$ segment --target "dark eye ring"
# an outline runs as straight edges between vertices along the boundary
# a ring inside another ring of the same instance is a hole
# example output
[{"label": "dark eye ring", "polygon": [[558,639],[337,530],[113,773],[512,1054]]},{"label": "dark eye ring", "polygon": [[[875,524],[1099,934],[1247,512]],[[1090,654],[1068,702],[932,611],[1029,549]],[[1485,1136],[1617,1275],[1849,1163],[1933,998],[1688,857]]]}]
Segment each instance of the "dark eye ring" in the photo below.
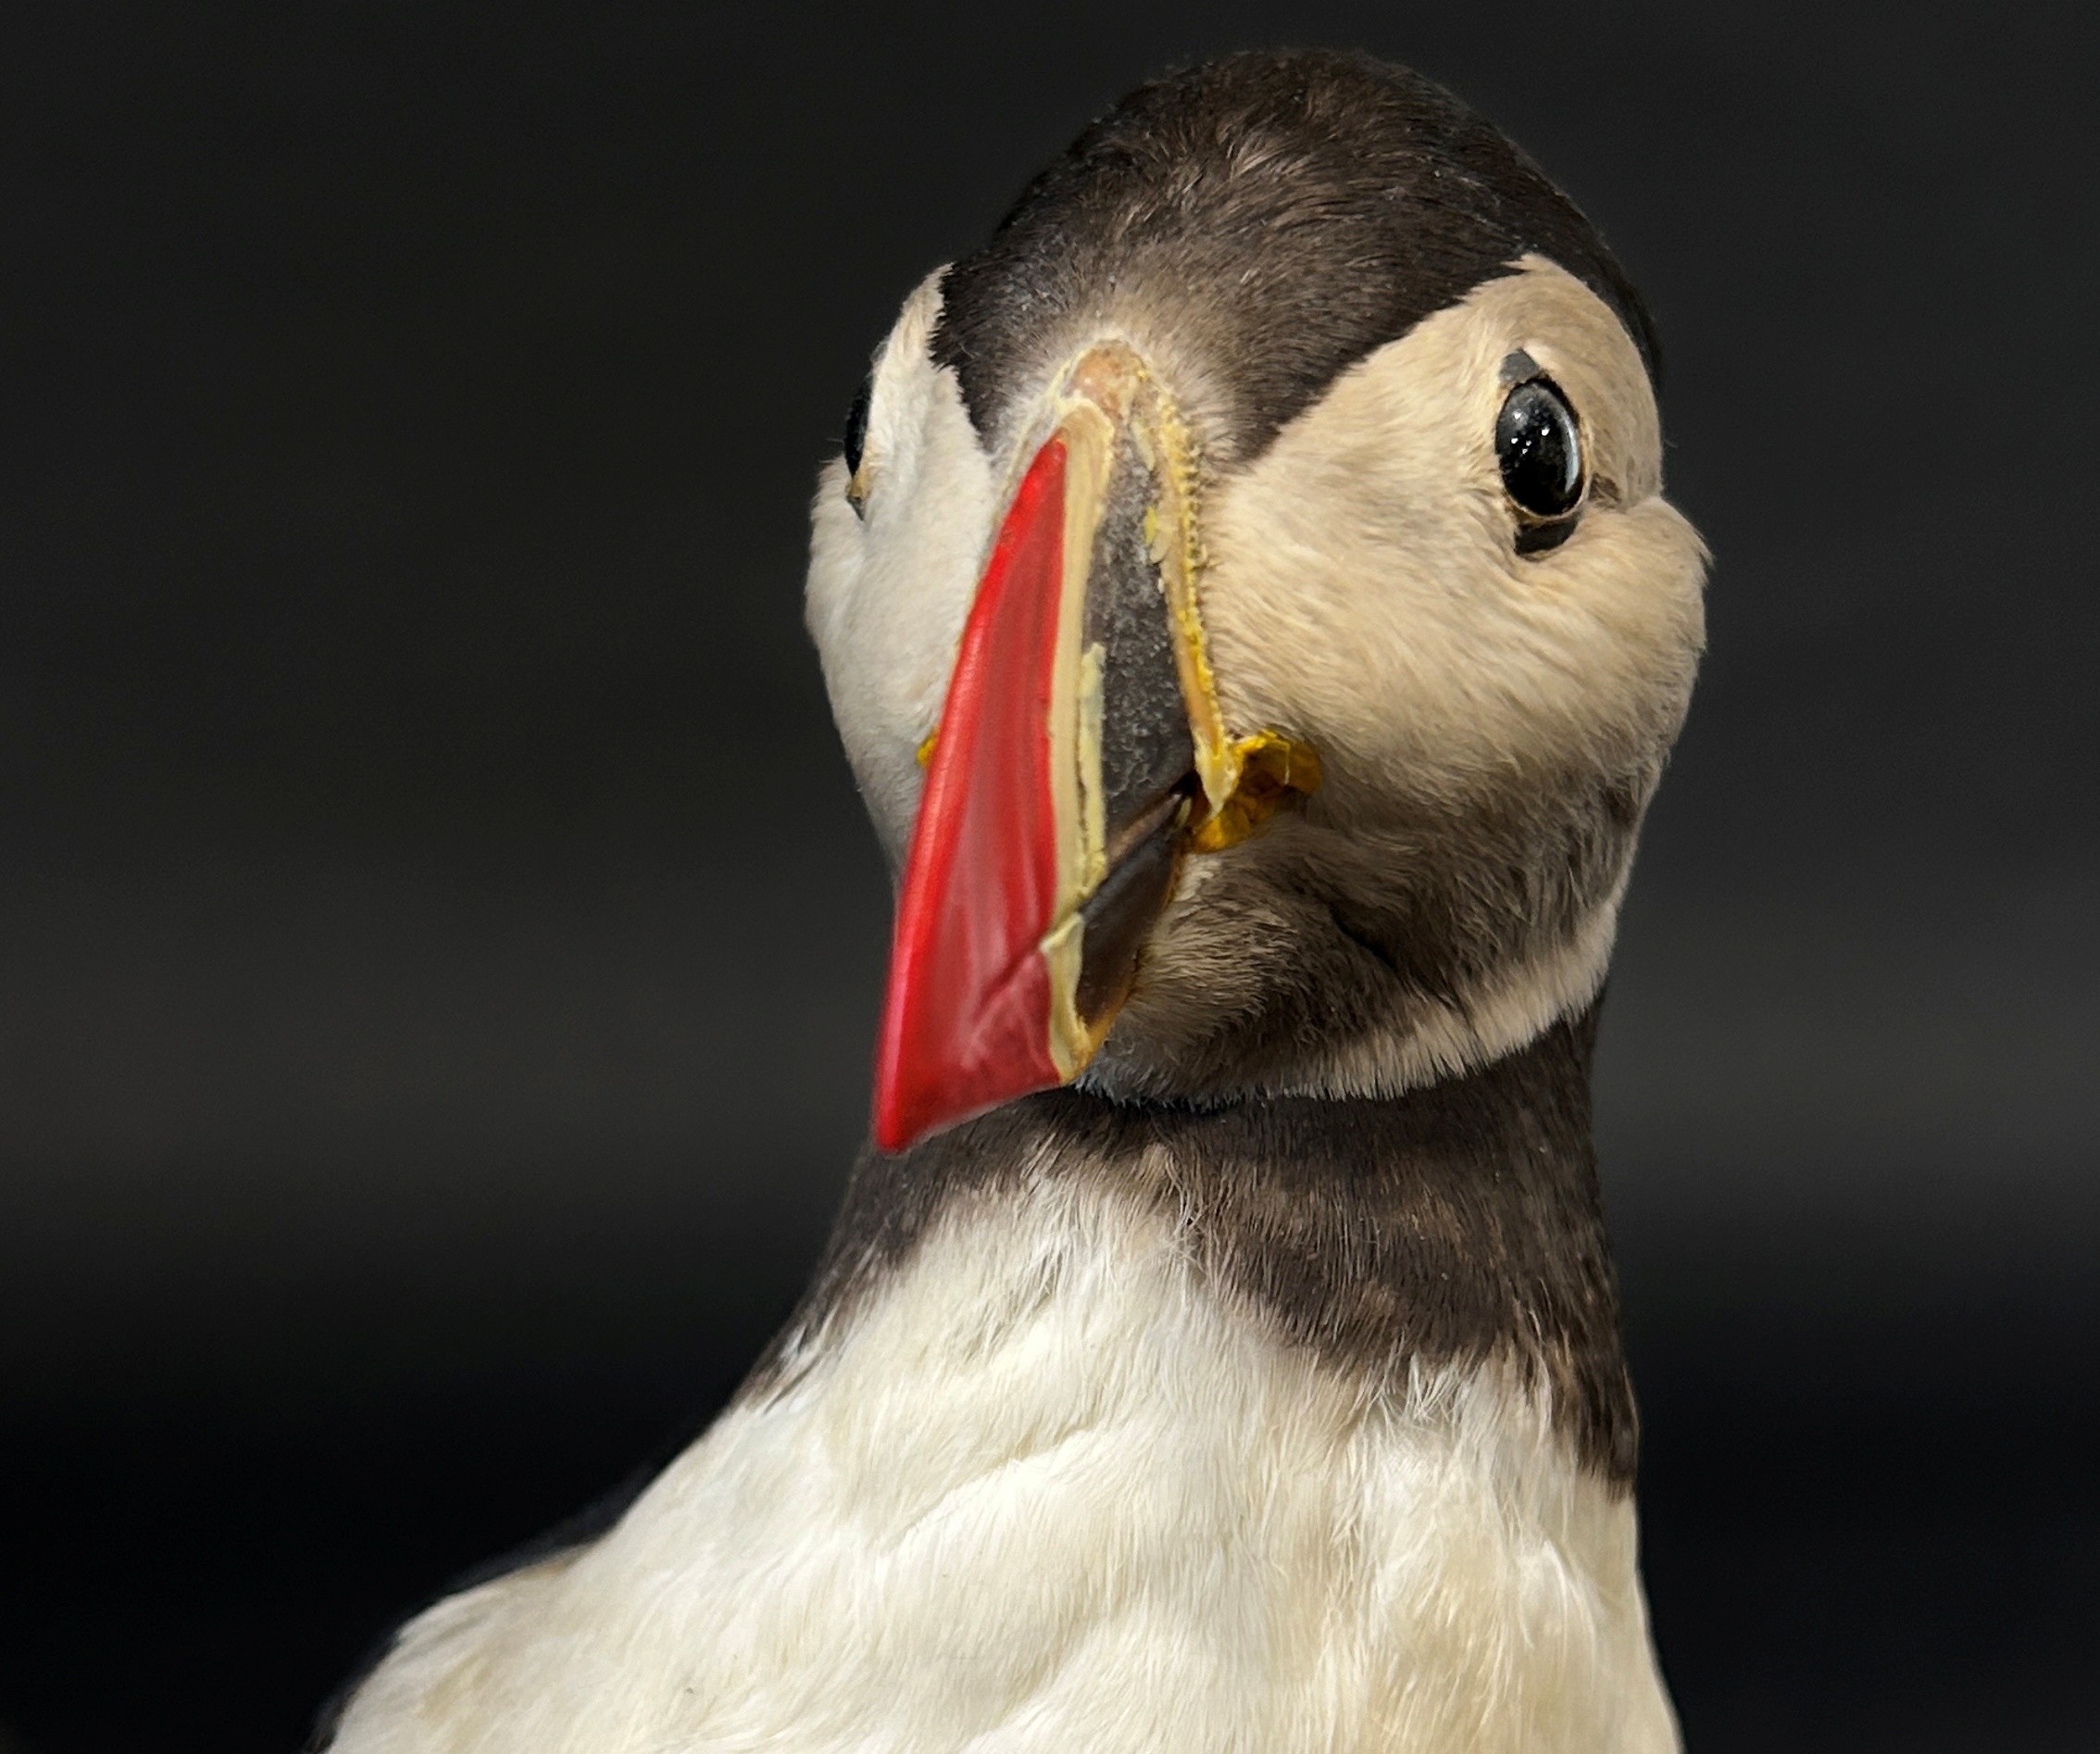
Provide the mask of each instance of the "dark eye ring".
[{"label": "dark eye ring", "polygon": [[857,514],[864,511],[865,491],[859,480],[864,455],[872,398],[872,376],[871,372],[862,382],[849,408],[842,439],[843,455],[848,472],[847,496]]},{"label": "dark eye ring", "polygon": [[1495,423],[1495,447],[1506,493],[1518,513],[1517,549],[1521,554],[1538,553],[1558,545],[1571,532],[1585,494],[1588,474],[1577,417],[1557,386],[1543,374],[1514,385],[1506,398]]}]

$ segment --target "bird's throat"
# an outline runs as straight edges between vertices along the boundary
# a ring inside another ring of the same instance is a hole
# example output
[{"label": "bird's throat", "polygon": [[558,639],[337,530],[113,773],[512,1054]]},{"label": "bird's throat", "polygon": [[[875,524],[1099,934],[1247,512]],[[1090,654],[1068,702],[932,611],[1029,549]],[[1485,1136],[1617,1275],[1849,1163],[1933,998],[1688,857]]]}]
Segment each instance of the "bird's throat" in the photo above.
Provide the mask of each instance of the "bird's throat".
[{"label": "bird's throat", "polygon": [[899,1156],[869,1151],[858,1163],[822,1267],[797,1317],[757,1370],[744,1394],[765,1396],[853,1325],[857,1311],[914,1259],[936,1229],[1059,1192],[1125,1208],[1138,1220],[1170,1225],[1196,1280],[1286,1342],[1376,1395],[1393,1393],[1426,1368],[1504,1366],[1529,1381],[1583,1467],[1619,1485],[1631,1480],[1636,1427],[1621,1348],[1618,1293],[1604,1227],[1592,1138],[1589,1080],[1594,1007],[1492,1065],[1394,1098],[1263,1097],[1202,1108],[1117,1103],[1080,1089],[1024,1098]]}]

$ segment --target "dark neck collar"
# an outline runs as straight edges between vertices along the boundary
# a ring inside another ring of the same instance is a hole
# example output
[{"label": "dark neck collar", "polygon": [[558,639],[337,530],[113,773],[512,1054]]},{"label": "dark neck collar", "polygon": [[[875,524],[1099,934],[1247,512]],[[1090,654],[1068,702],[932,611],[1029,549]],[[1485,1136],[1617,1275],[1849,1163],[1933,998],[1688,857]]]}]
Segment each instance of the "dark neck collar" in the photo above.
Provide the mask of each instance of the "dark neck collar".
[{"label": "dark neck collar", "polygon": [[[1020,1100],[896,1157],[863,1152],[820,1269],[788,1333],[808,1336],[837,1322],[895,1266],[957,1195],[990,1196],[1020,1178],[1083,1177],[1155,1206],[1185,1232],[1199,1271],[1267,1313],[1290,1341],[1378,1388],[1404,1380],[1408,1364],[1514,1362],[1548,1396],[1555,1424],[1587,1466],[1616,1482],[1631,1478],[1637,1440],[1592,1143],[1589,1078],[1595,1008],[1493,1064],[1431,1087],[1391,1098],[1264,1097],[1202,1109],[1119,1102],[1070,1089]],[[777,1343],[748,1386],[758,1393],[781,1377],[787,1352]]]}]

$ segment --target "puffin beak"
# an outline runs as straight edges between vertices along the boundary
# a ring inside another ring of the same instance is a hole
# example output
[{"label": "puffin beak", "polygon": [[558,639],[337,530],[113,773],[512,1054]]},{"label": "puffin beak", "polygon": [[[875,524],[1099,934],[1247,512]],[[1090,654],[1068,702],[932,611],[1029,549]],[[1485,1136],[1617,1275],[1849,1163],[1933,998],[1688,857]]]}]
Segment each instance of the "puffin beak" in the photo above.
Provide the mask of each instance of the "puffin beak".
[{"label": "puffin beak", "polygon": [[959,644],[903,878],[878,1051],[873,1128],[879,1148],[897,1152],[935,1130],[1021,1095],[1070,1082],[1093,1059],[1131,988],[1147,935],[1172,894],[1183,856],[1235,840],[1286,794],[1318,785],[1311,752],[1271,734],[1230,743],[1220,722],[1197,613],[1193,459],[1186,432],[1142,358],[1122,344],[1103,344],[1073,362],[1051,394],[1038,441],[1011,494]]}]

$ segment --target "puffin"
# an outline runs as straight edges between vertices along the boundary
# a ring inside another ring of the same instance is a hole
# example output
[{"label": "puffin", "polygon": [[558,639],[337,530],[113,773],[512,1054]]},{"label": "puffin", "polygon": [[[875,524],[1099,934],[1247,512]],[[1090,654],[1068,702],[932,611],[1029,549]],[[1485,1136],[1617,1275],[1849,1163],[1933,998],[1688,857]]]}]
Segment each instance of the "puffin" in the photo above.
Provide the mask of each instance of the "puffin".
[{"label": "puffin", "polygon": [[1652,1642],[1636,1548],[1636,1422],[1593,1145],[1590,1072],[1600,997],[1639,828],[1686,709],[1703,640],[1704,545],[1663,493],[1655,333],[1633,288],[1591,223],[1513,143],[1436,83],[1363,55],[1241,53],[1141,86],[1043,170],[981,247],[931,273],[906,298],[816,490],[806,608],[842,742],[896,880],[895,930],[876,1048],[871,1131],[808,1292],[724,1412],[604,1526],[442,1599],[405,1625],[316,1738],[338,1754],[1662,1754],[1680,1739]]}]

